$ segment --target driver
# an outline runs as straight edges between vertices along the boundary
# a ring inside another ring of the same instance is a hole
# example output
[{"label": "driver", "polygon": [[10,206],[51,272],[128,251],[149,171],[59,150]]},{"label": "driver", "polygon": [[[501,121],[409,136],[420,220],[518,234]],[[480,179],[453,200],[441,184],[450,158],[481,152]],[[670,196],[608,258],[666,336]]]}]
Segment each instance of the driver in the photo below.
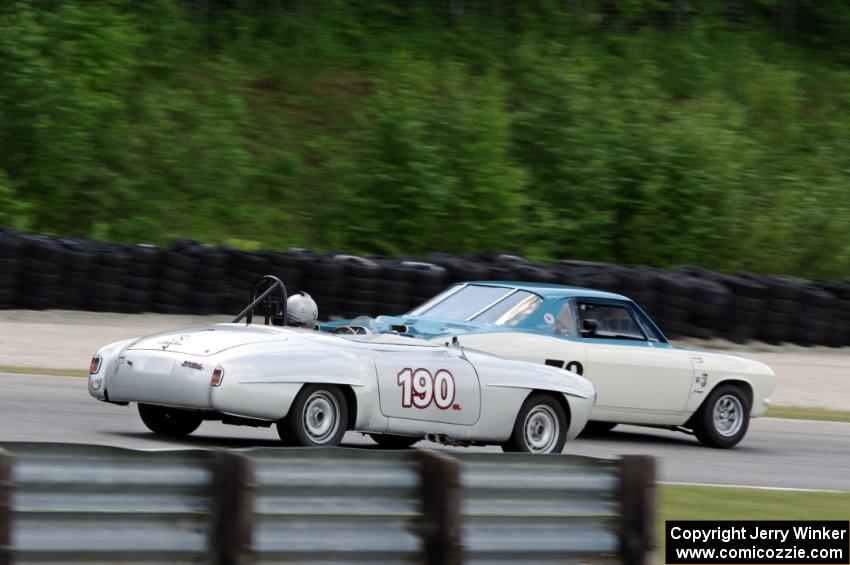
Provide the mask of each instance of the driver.
[{"label": "driver", "polygon": [[286,321],[286,325],[313,329],[316,325],[318,317],[318,308],[316,303],[308,293],[302,291],[287,298]]}]

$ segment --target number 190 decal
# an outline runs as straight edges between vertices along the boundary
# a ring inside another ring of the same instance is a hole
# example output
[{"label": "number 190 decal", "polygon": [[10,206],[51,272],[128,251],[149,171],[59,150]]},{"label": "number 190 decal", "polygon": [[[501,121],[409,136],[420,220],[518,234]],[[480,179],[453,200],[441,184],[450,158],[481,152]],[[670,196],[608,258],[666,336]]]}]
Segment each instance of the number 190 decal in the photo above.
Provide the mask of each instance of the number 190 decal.
[{"label": "number 190 decal", "polygon": [[425,368],[414,369],[406,368],[397,374],[398,385],[402,387],[402,406],[406,408],[414,406],[420,409],[425,409],[433,403],[439,408],[444,410],[451,408],[455,397],[455,383],[453,375],[447,370],[439,369],[433,375]]}]

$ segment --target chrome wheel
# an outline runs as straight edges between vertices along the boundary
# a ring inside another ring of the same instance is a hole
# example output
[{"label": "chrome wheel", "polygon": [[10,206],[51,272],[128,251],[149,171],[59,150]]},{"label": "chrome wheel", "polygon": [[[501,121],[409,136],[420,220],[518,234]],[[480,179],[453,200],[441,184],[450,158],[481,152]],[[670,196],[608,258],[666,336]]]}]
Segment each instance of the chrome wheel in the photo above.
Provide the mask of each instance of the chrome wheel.
[{"label": "chrome wheel", "polygon": [[743,406],[739,398],[731,394],[727,394],[720,397],[714,405],[713,414],[713,421],[714,427],[718,434],[725,437],[731,437],[736,435],[741,429],[744,419],[744,411]]},{"label": "chrome wheel", "polygon": [[549,453],[553,451],[554,447],[558,442],[560,431],[559,420],[557,415],[553,409],[548,405],[540,404],[531,409],[526,416],[524,424],[524,439],[529,451],[533,453]]},{"label": "chrome wheel", "polygon": [[318,390],[309,396],[305,402],[302,414],[302,421],[304,430],[311,441],[316,444],[328,443],[337,434],[340,424],[340,406],[334,395],[324,390]]}]

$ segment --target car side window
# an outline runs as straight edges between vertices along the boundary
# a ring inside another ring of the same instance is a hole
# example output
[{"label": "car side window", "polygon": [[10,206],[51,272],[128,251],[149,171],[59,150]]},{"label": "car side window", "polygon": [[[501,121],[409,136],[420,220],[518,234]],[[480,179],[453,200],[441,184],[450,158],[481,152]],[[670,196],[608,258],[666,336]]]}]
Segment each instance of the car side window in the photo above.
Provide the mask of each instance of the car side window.
[{"label": "car side window", "polygon": [[599,304],[591,302],[579,302],[577,308],[578,322],[582,337],[590,338],[625,339],[646,341],[646,337],[629,309],[624,306],[609,304]]},{"label": "car side window", "polygon": [[577,335],[575,328],[571,306],[569,301],[565,301],[561,307],[553,325],[553,331],[555,335],[562,336],[573,336]]}]

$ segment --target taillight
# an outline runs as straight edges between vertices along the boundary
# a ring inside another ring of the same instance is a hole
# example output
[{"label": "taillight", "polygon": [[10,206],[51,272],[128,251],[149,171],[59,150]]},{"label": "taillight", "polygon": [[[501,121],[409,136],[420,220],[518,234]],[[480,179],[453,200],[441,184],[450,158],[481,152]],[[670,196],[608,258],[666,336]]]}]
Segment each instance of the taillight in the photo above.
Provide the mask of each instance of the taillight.
[{"label": "taillight", "polygon": [[224,375],[224,369],[221,367],[215,367],[212,375],[211,382],[211,386],[218,386],[222,383]]},{"label": "taillight", "polygon": [[101,365],[102,360],[100,356],[96,355],[92,357],[90,364],[90,374],[95,374],[99,372]]}]

